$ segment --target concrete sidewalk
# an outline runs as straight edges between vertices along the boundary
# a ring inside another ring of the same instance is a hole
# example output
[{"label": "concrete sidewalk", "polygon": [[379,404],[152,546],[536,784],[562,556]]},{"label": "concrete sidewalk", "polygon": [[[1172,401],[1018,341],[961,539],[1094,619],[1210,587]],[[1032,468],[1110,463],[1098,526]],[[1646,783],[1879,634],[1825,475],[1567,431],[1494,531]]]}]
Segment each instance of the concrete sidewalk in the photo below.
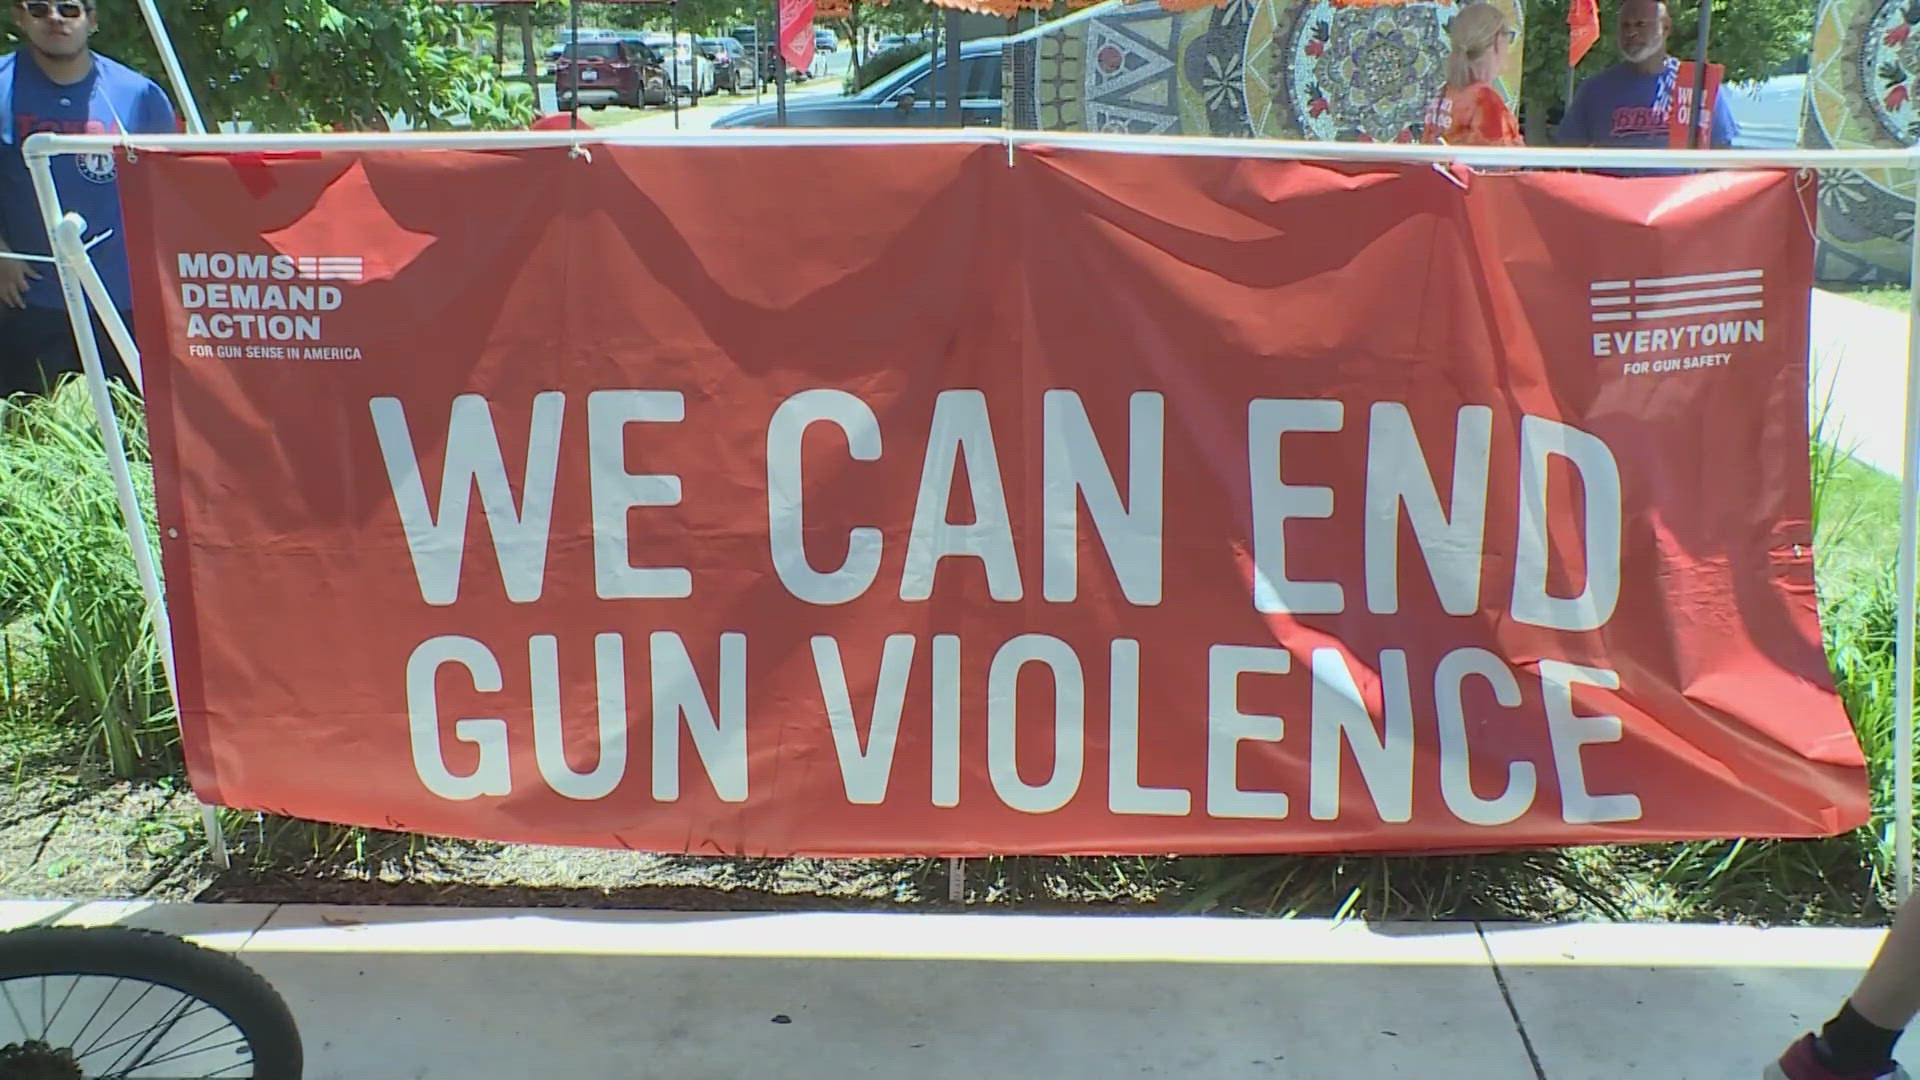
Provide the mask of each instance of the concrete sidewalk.
[{"label": "concrete sidewalk", "polygon": [[1822,438],[1851,450],[1858,460],[1897,477],[1902,467],[1906,380],[1908,363],[1907,316],[1901,312],[1873,305],[1838,294],[1815,289],[1812,304],[1810,407],[1816,417],[1824,399],[1832,406]]},{"label": "concrete sidewalk", "polygon": [[235,950],[284,994],[303,1028],[311,1080],[564,1077],[568,1080],[841,1080],[852,1077],[927,1080],[1092,1080],[1126,1076],[1332,1080],[1353,1077],[1752,1080],[1785,1042],[1835,1009],[1880,941],[1879,931],[1632,925],[1479,928],[1469,924],[1332,925],[1327,922],[1143,916],[681,913],[677,912],[0,902],[0,925],[115,922],[177,932],[212,947]]}]

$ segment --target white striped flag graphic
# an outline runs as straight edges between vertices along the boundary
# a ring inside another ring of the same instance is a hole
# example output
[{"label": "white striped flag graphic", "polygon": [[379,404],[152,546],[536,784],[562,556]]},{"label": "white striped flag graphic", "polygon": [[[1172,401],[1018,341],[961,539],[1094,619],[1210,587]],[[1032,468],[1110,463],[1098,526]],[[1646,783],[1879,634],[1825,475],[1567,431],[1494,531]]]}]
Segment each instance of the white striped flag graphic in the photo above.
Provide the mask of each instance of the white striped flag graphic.
[{"label": "white striped flag graphic", "polygon": [[1591,320],[1596,324],[1628,322],[1651,322],[1694,316],[1757,311],[1763,307],[1763,271],[1757,268],[1715,273],[1592,282],[1590,288]]},{"label": "white striped flag graphic", "polygon": [[359,256],[301,256],[296,258],[296,267],[298,278],[307,280],[356,282],[362,280],[364,273],[363,259]]}]

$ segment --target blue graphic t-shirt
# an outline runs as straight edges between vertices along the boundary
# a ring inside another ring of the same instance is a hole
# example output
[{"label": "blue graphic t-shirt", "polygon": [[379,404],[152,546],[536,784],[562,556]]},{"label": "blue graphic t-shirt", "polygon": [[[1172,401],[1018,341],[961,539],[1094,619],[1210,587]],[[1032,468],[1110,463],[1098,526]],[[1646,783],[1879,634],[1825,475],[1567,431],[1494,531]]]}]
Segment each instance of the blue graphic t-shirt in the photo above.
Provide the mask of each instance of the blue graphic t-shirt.
[{"label": "blue graphic t-shirt", "polygon": [[[1648,74],[1626,63],[1617,64],[1584,81],[1576,92],[1558,130],[1558,141],[1566,145],[1604,147],[1652,148],[1669,146],[1669,116],[1678,62],[1670,59],[1663,73]],[[1738,132],[1723,92],[1716,95],[1711,135],[1712,148],[1729,148]]]},{"label": "blue graphic t-shirt", "polygon": [[[45,255],[51,249],[22,153],[22,144],[28,135],[44,131],[74,134],[107,132],[170,133],[176,130],[175,114],[164,92],[151,80],[116,62],[96,54],[88,77],[68,86],[53,82],[25,50],[0,59],[8,84],[0,87],[0,103],[8,106],[0,117],[7,125],[10,138],[0,139],[0,237],[15,251]],[[130,308],[129,275],[113,154],[59,156],[52,159],[53,174],[63,210],[78,213],[86,221],[85,237],[89,241],[110,230],[111,236],[90,250],[117,308]],[[30,283],[25,302],[34,307],[63,308],[58,278],[51,265],[38,264],[39,279]]]}]

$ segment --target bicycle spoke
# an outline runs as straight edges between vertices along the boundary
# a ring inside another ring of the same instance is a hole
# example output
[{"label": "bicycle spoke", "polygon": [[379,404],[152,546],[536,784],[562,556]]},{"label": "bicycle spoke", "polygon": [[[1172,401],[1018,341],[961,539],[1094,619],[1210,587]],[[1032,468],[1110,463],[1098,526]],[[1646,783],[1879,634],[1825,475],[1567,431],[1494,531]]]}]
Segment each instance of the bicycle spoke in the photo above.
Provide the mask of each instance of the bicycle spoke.
[{"label": "bicycle spoke", "polygon": [[[222,1029],[218,1028],[203,1033],[194,1039],[176,1048],[166,1057],[149,1061],[146,1056],[160,1045],[178,1024],[196,1013],[211,1008],[196,999],[183,996],[182,1004],[194,1006],[177,1016],[167,1019],[149,1029],[153,1036],[138,1050],[134,1061],[124,1067],[123,1073],[130,1073],[137,1068],[145,1068],[182,1057],[215,1050],[231,1044],[227,1043],[201,1051],[193,1049],[194,1045],[220,1033]],[[245,1040],[243,1035],[240,1041],[244,1044]],[[231,1027],[230,1021],[226,1026]]]},{"label": "bicycle spoke", "polygon": [[[249,1056],[247,1060],[219,1069],[194,1080],[220,1080],[225,1077],[229,1080],[252,1080],[254,1073],[252,1060]],[[233,1073],[234,1069],[241,1069],[245,1072]]]},{"label": "bicycle spoke", "polygon": [[[140,1004],[155,987],[154,984],[148,983],[140,993],[119,1016],[109,1023],[100,1038],[104,1038]],[[85,1057],[94,1053],[98,1045],[97,1040],[94,1045],[90,1045],[86,1050],[80,1052],[78,1056]]]},{"label": "bicycle spoke", "polygon": [[112,985],[97,1005],[93,1013],[75,1035],[73,1045],[79,1045],[81,1041],[114,995],[124,983],[126,979],[116,977]]},{"label": "bicycle spoke", "polygon": [[0,981],[0,997],[4,997],[10,1012],[23,1035],[34,1035],[27,1024],[24,1017],[19,1011],[12,998],[7,981]]},{"label": "bicycle spoke", "polygon": [[[168,1026],[179,1021],[163,1018],[142,1028],[114,1039],[110,1042],[99,1043],[89,1048],[84,1056],[91,1056],[110,1052],[117,1048],[138,1040],[164,1026]],[[182,1003],[191,1004],[196,1011],[213,1008],[187,995],[181,995]],[[195,1014],[191,1011],[178,1019]],[[219,1014],[224,1019],[224,1014]],[[105,1038],[104,1033],[101,1038]]]},{"label": "bicycle spoke", "polygon": [[[101,1048],[101,1053],[123,1044],[128,1044],[115,1058],[113,1062],[105,1071],[105,1075],[112,1076],[122,1074],[122,1064],[130,1052],[136,1056],[135,1063],[156,1045],[179,1019],[172,1014],[184,1005],[198,1004],[197,999],[182,994],[179,1001],[169,1007],[159,1021]],[[155,1036],[142,1045],[141,1040],[150,1034]]]},{"label": "bicycle spoke", "polygon": [[[205,1032],[171,1051],[166,1057],[150,1062],[143,1062],[147,1065],[158,1064],[185,1056],[202,1053],[209,1053],[235,1044],[246,1045],[244,1034],[238,1040],[234,1040],[211,1047],[196,1049],[196,1044],[201,1043],[221,1033],[222,1029],[214,1029]],[[232,1028],[230,1022],[226,1027]]]},{"label": "bicycle spoke", "polygon": [[[167,1007],[167,1014],[145,1032],[155,1036],[133,1051],[132,1064],[127,1067],[127,1072],[131,1072],[163,1040],[173,1033],[173,1028],[185,1014],[175,1015],[175,1009],[185,1009],[189,1012],[200,1002],[196,997],[180,994],[180,1000]],[[120,1065],[118,1060],[112,1065]]]},{"label": "bicycle spoke", "polygon": [[46,1035],[51,1035],[52,1029],[52,1021],[57,1019],[73,996],[83,976],[77,975],[72,975],[68,991],[61,1001],[59,1005],[55,1007],[49,1022],[45,1030]]},{"label": "bicycle spoke", "polygon": [[[213,1046],[189,1051],[177,1051],[152,1060],[143,1059],[130,1064],[122,1071],[102,1074],[102,1080],[120,1080],[136,1069],[148,1069],[186,1058],[213,1053],[233,1047],[245,1047],[249,1045],[244,1035]],[[252,1060],[250,1056],[247,1061],[241,1064],[252,1065]],[[238,1065],[221,1068],[223,1072]]]}]

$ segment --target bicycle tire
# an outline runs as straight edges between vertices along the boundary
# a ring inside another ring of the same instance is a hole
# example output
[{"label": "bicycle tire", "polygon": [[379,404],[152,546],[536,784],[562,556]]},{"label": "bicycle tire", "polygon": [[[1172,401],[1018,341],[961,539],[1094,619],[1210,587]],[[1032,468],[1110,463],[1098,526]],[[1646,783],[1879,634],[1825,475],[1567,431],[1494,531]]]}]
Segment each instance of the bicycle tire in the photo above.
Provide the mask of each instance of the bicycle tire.
[{"label": "bicycle tire", "polygon": [[65,975],[117,977],[161,986],[195,998],[221,1012],[245,1038],[254,1058],[253,1080],[301,1080],[304,1050],[292,1012],[269,982],[237,958],[157,931],[110,927],[34,927],[0,933],[0,980]]}]

